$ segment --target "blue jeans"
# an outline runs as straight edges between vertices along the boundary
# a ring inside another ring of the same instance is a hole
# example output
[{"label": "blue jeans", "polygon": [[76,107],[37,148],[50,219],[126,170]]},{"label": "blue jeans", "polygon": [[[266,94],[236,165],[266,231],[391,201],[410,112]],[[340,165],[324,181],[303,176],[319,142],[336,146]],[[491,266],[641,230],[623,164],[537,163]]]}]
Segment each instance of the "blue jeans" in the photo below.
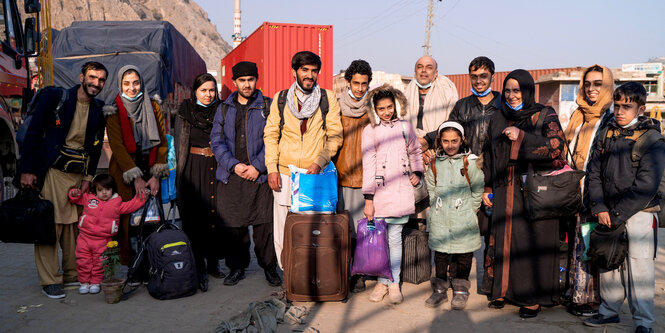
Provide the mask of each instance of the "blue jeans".
[{"label": "blue jeans", "polygon": [[378,278],[378,283],[382,283],[387,286],[391,283],[399,283],[400,281],[402,252],[402,232],[403,224],[408,221],[408,216],[403,217],[393,218],[384,218],[387,223],[388,241],[391,272],[393,277],[392,281],[385,278]]}]

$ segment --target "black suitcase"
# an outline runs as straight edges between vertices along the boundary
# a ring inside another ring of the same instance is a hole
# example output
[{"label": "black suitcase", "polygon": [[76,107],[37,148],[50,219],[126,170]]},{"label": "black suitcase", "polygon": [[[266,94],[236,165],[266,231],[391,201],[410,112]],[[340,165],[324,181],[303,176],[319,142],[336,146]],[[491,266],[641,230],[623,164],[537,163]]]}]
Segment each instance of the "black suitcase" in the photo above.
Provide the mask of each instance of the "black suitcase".
[{"label": "black suitcase", "polygon": [[54,208],[52,203],[48,200],[40,199],[38,191],[21,189],[18,194],[14,198],[7,200],[0,205],[0,241],[7,243],[22,243],[51,245],[56,243],[56,236],[54,220]]},{"label": "black suitcase", "polygon": [[416,229],[405,227],[403,230],[403,252],[401,273],[402,275],[401,281],[415,284],[419,284],[430,280],[431,272],[431,252],[428,243],[428,233]]}]

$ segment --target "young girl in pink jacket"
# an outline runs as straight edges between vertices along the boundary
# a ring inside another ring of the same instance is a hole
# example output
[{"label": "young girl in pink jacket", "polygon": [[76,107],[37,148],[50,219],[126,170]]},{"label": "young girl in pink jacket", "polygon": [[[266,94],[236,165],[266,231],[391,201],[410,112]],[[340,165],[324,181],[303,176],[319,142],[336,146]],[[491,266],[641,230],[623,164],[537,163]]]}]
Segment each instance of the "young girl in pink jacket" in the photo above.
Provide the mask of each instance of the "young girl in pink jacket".
[{"label": "young girl in pink jacket", "polygon": [[145,194],[141,193],[128,202],[123,202],[121,197],[117,193],[117,187],[112,177],[107,174],[99,174],[93,180],[89,192],[83,193],[78,189],[70,189],[69,194],[70,202],[83,206],[83,211],[78,224],[79,234],[77,239],[75,252],[76,256],[78,279],[81,285],[79,289],[79,294],[94,294],[100,292],[100,284],[104,277],[101,257],[107,244],[118,231],[119,221],[119,216],[136,211],[145,203]]},{"label": "young girl in pink jacket", "polygon": [[414,196],[414,186],[420,185],[423,172],[423,164],[420,145],[415,132],[409,122],[402,120],[406,113],[406,99],[402,92],[386,84],[371,91],[368,96],[370,107],[369,117],[371,122],[363,131],[362,136],[363,184],[362,191],[365,197],[364,215],[370,220],[375,217],[384,219],[388,225],[388,242],[392,281],[384,278],[379,278],[373,292],[370,296],[370,301],[379,302],[388,292],[391,303],[401,303],[403,299],[399,286],[401,269],[402,245],[402,225],[408,221],[409,215],[415,213]]}]

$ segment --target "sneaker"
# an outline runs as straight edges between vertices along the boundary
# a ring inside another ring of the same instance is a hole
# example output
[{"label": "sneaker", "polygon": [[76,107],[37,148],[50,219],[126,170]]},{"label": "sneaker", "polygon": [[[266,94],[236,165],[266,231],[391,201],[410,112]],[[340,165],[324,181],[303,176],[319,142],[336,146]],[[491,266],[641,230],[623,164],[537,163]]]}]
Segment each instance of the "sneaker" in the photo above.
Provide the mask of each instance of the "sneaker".
[{"label": "sneaker", "polygon": [[593,327],[600,327],[606,324],[614,323],[618,323],[621,321],[620,320],[619,316],[606,317],[602,314],[598,314],[584,321],[585,325]]},{"label": "sneaker", "polygon": [[78,290],[79,294],[88,294],[90,291],[90,285],[87,283],[82,283]]},{"label": "sneaker", "polygon": [[374,289],[371,294],[369,298],[369,301],[374,302],[380,302],[388,292],[388,286],[382,283],[378,282],[377,282]]},{"label": "sneaker", "polygon": [[89,293],[91,294],[95,294],[99,293],[101,289],[99,284],[91,284],[89,289]]},{"label": "sneaker", "polygon": [[52,299],[60,299],[66,297],[66,295],[61,286],[57,284],[53,284],[51,285],[47,285],[42,288],[42,292],[48,297]]},{"label": "sneaker", "polygon": [[390,302],[394,304],[398,304],[402,302],[403,300],[403,296],[400,290],[400,288],[399,283],[391,283],[388,289],[389,291],[389,296]]}]

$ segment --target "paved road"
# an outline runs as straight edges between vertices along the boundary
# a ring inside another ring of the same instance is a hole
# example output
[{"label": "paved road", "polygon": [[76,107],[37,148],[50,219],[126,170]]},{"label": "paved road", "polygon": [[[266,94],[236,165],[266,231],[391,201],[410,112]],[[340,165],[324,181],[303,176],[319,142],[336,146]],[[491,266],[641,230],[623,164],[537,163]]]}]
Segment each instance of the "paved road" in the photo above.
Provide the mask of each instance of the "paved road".
[{"label": "paved road", "polygon": [[[130,300],[113,305],[105,304],[103,295],[78,295],[76,289],[68,290],[64,300],[52,300],[45,297],[38,286],[32,246],[0,243],[0,332],[145,332],[149,331],[168,332],[211,332],[220,321],[244,310],[251,301],[268,299],[278,293],[281,289],[268,286],[259,267],[253,262],[247,273],[247,278],[234,287],[224,286],[220,280],[212,279],[208,292],[177,300],[161,301],[151,298],[143,287]],[[537,318],[527,320],[519,319],[516,307],[508,306],[501,310],[491,310],[486,307],[486,298],[475,293],[475,267],[472,276],[472,295],[465,311],[451,311],[449,302],[435,310],[424,307],[424,300],[429,296],[430,290],[428,282],[418,285],[404,284],[405,303],[395,306],[384,303],[370,303],[367,299],[375,282],[368,282],[368,290],[358,294],[352,294],[347,302],[311,303],[295,303],[308,307],[310,311],[306,325],[294,326],[284,324],[279,326],[279,332],[301,331],[310,326],[322,332],[564,332],[603,332],[603,329],[594,329],[583,326],[580,318],[567,314],[562,307],[545,308]],[[656,316],[659,320],[655,332],[665,332],[665,241],[659,245],[659,257],[656,264]],[[608,326],[606,332],[632,332],[633,328],[628,306],[624,304],[620,324]],[[18,314],[20,306],[28,306],[27,311]],[[660,239],[665,240],[665,230],[660,229]]]}]

